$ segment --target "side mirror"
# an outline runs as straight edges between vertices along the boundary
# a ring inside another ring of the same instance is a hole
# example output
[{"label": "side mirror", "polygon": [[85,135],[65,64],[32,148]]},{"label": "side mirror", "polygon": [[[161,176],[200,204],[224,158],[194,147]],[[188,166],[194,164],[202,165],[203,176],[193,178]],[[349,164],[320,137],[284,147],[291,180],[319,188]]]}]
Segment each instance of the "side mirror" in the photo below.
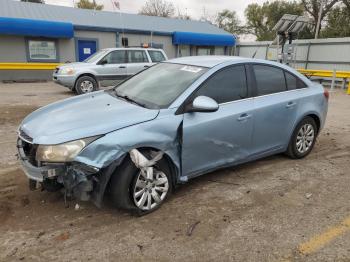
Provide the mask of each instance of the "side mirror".
[{"label": "side mirror", "polygon": [[187,111],[188,112],[214,112],[218,110],[219,106],[217,102],[213,99],[209,97],[205,96],[198,96],[193,100],[192,105],[191,104]]}]

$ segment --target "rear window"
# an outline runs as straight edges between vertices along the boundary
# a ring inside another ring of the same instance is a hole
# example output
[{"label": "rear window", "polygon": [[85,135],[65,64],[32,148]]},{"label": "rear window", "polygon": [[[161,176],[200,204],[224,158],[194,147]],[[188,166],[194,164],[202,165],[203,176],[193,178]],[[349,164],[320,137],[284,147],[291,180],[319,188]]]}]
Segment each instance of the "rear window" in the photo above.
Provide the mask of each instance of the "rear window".
[{"label": "rear window", "polygon": [[288,90],[293,90],[297,89],[304,88],[306,87],[305,83],[297,77],[285,71],[285,74],[287,86]]},{"label": "rear window", "polygon": [[128,55],[128,63],[147,63],[148,61],[145,51],[139,50],[129,50],[127,51]]},{"label": "rear window", "polygon": [[152,62],[160,62],[166,60],[162,52],[161,51],[149,50],[148,51],[148,52],[151,58]]}]

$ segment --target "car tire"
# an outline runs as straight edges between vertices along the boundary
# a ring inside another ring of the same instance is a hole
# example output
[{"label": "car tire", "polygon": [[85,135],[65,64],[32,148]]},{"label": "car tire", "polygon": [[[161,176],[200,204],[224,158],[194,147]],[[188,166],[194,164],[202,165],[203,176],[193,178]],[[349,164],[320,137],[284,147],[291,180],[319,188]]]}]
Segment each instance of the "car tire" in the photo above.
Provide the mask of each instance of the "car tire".
[{"label": "car tire", "polygon": [[[141,192],[138,183],[141,177],[143,182],[143,178],[141,172],[133,163],[128,155],[120,166],[116,170],[112,176],[109,185],[110,198],[113,204],[118,208],[130,211],[133,214],[139,216],[147,214],[152,212],[159,208],[166,200],[172,192],[173,188],[171,177],[170,169],[167,162],[164,158],[158,161],[154,168],[156,170],[157,176],[161,173],[163,174],[160,176],[163,180],[167,179],[167,186],[162,187],[162,190],[167,189],[165,196],[162,192],[157,191],[157,187],[150,183],[146,186],[152,185],[148,188],[149,192],[144,192],[147,203],[149,197],[151,197],[152,207],[149,209],[145,209],[143,205],[136,205],[141,202],[141,200],[144,195],[136,196],[136,193]],[[158,204],[153,197],[154,191],[158,194],[159,200]],[[153,183],[157,182],[156,177]]]},{"label": "car tire", "polygon": [[306,117],[302,120],[301,120],[294,130],[287,149],[286,154],[290,157],[294,159],[299,159],[304,157],[308,155],[312,150],[316,141],[318,130],[315,120],[311,117]]},{"label": "car tire", "polygon": [[83,94],[84,94],[99,90],[98,89],[98,84],[96,80],[93,77],[89,76],[83,76],[78,78],[75,84],[75,91],[78,95]]}]

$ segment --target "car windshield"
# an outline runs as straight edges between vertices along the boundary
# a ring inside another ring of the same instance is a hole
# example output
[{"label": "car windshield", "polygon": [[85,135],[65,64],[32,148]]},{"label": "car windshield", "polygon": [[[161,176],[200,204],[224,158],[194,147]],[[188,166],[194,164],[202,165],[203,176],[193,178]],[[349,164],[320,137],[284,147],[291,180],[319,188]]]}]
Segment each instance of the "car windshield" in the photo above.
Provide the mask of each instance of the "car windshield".
[{"label": "car windshield", "polygon": [[100,58],[106,54],[107,54],[108,50],[101,50],[93,54],[84,60],[83,62],[88,63],[93,63],[100,59]]},{"label": "car windshield", "polygon": [[160,63],[134,76],[117,86],[114,90],[114,95],[148,108],[157,109],[166,108],[181,94],[197,79],[208,70],[207,68],[180,64],[164,63]]}]

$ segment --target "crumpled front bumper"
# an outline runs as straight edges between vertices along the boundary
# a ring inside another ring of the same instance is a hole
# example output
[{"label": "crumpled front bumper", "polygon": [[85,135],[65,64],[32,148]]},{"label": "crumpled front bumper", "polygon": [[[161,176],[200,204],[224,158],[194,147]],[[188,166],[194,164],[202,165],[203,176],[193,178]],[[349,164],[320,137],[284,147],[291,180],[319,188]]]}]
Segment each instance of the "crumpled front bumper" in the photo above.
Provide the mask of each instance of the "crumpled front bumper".
[{"label": "crumpled front bumper", "polygon": [[50,165],[45,166],[37,167],[31,164],[23,149],[23,141],[20,139],[17,140],[18,155],[19,161],[24,172],[29,179],[34,180],[39,182],[43,182],[45,179],[50,178],[57,176],[66,172],[66,167],[63,165],[54,165],[50,166]]}]

